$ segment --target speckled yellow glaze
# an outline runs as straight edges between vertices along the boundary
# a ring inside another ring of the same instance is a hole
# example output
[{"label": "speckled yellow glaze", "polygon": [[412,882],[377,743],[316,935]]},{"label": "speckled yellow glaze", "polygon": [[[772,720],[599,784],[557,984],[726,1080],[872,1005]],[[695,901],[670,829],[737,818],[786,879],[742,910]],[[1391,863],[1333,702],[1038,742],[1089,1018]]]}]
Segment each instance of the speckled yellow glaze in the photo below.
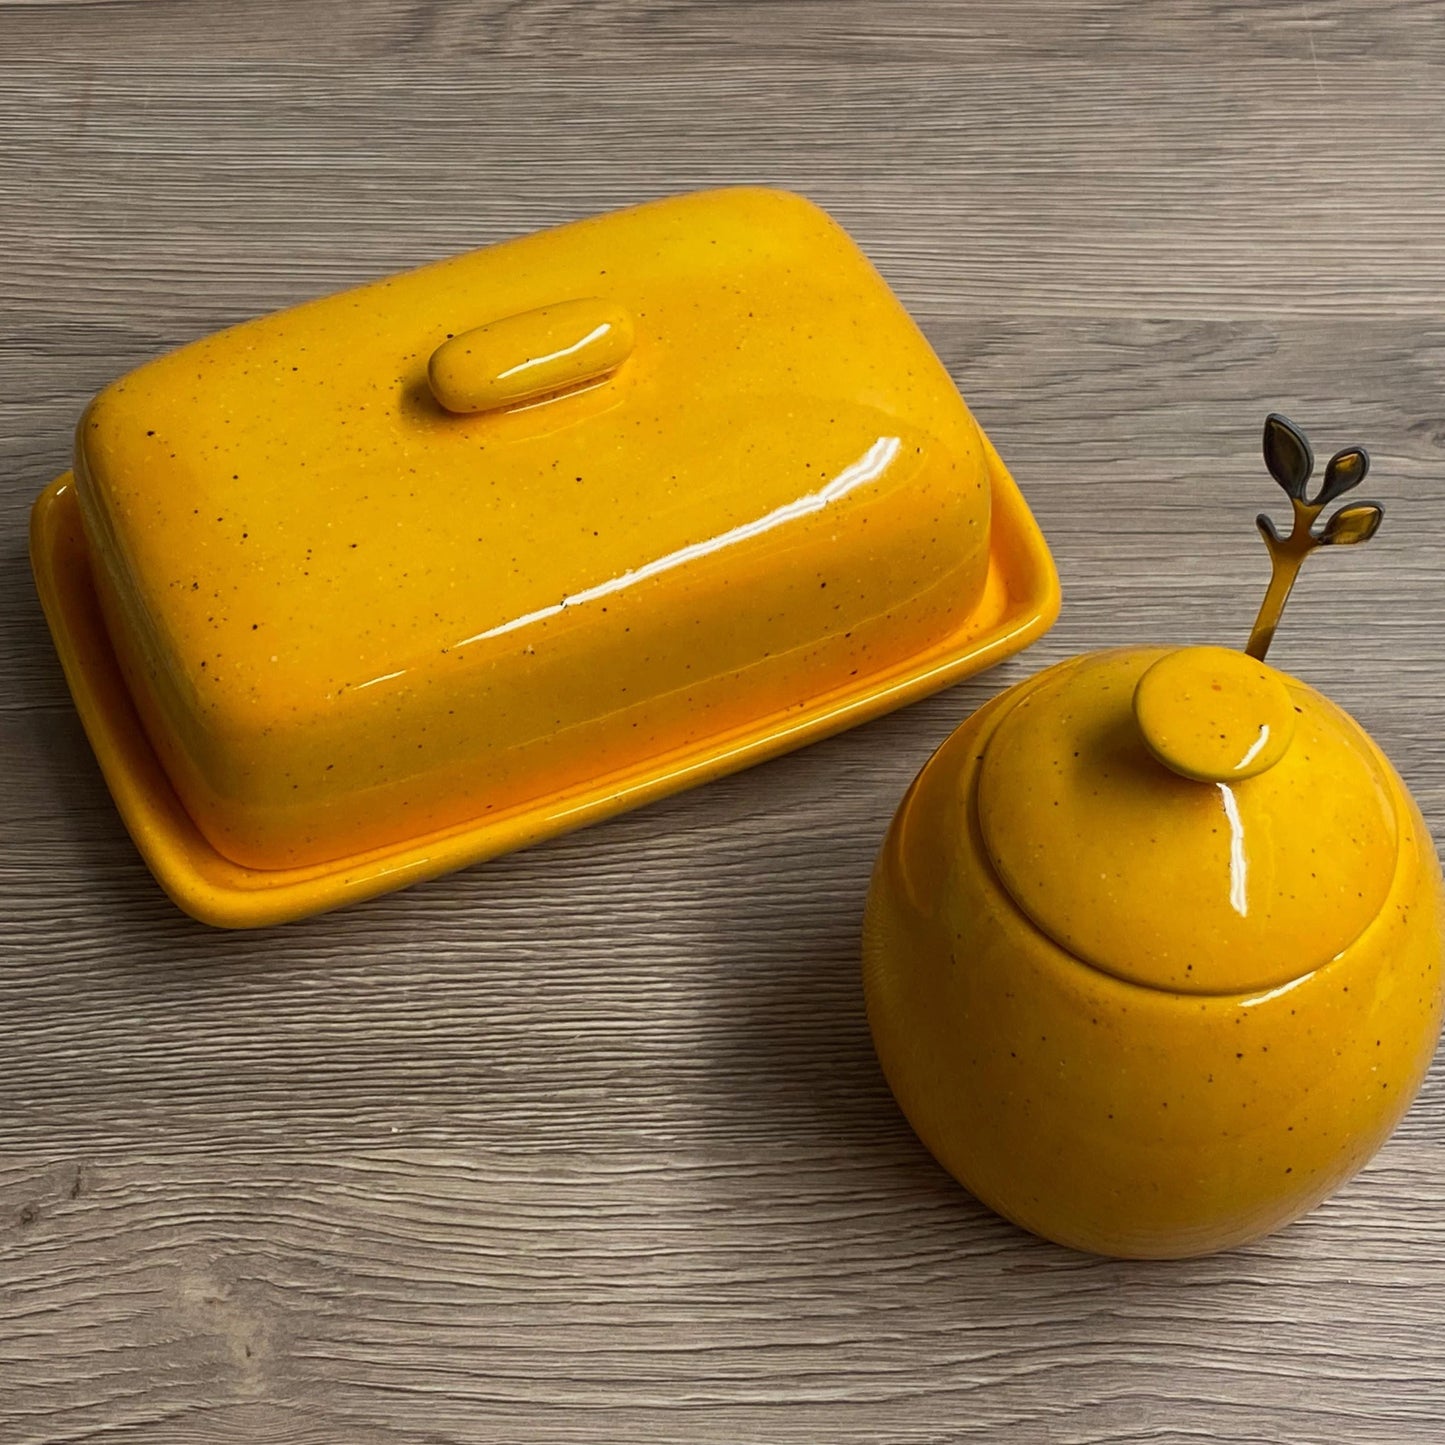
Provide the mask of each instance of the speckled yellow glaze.
[{"label": "speckled yellow glaze", "polygon": [[[797,196],[737,189],[683,197],[529,236],[231,329],[145,365],[100,393],[78,430],[74,484],[60,483],[36,510],[36,572],[74,689],[91,616],[73,577],[68,510],[78,503],[98,602],[128,695],[184,819],[130,778],[128,821],[173,897],[212,922],[269,923],[358,895],[537,838],[806,741],[955,679],[1037,635],[1057,613],[1057,582],[1036,528],[937,358],[877,274],[833,221]],[[87,727],[134,770],[119,699],[102,685]]]},{"label": "speckled yellow glaze", "polygon": [[[1373,1155],[1405,1110],[1422,1080],[1439,1034],[1442,1006],[1442,901],[1439,863],[1417,808],[1388,762],[1358,726],[1310,687],[1272,672],[1296,710],[1292,741],[1272,768],[1230,784],[1179,776],[1151,751],[1136,711],[1141,679],[1172,654],[1146,648],[1075,658],[1016,686],[969,719],[929,762],[903,800],[877,864],[865,922],[864,973],[870,1023],[885,1074],[912,1126],[945,1167],[992,1208],[1035,1232],[1078,1249],[1125,1256],[1184,1256],[1227,1248],[1286,1224],[1326,1196]],[[1232,674],[1203,648],[1162,671],[1187,690]],[[1258,709],[1241,697],[1215,700],[1216,713],[1248,732]],[[1164,709],[1144,691],[1145,710],[1156,724]],[[1242,695],[1256,690],[1256,680],[1235,670]]]}]

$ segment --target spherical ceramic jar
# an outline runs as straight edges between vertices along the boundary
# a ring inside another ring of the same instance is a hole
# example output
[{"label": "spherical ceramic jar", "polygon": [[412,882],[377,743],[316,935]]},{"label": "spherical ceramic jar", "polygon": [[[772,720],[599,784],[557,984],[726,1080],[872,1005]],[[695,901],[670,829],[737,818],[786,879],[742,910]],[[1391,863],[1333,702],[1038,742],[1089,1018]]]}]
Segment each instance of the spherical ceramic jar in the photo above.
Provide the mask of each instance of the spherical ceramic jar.
[{"label": "spherical ceramic jar", "polygon": [[1241,653],[1207,647],[1103,652],[1067,661],[1016,686],[975,714],[928,762],[899,809],[877,865],[865,923],[865,988],[877,1054],[910,1123],[942,1164],[985,1203],[1030,1230],[1076,1249],[1123,1256],[1185,1256],[1223,1249],[1279,1228],[1320,1201],[1369,1159],[1404,1112],[1424,1077],[1440,1027],[1442,1003],[1442,875],[1420,812],[1389,763],[1358,725],[1316,691]]}]

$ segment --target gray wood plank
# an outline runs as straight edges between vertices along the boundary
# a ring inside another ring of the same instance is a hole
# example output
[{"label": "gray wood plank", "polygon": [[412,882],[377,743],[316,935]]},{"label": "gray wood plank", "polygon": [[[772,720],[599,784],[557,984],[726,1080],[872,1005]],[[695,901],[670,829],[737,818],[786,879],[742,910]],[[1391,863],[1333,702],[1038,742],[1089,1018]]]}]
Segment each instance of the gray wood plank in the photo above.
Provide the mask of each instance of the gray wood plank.
[{"label": "gray wood plank", "polygon": [[[1238,1255],[1165,1267],[1088,1260],[1030,1242],[959,1195],[902,1139],[854,1157],[829,1136],[805,1147],[656,1148],[619,1158],[540,1149],[355,1151],[344,1160],[176,1159],[164,1148],[106,1162],[0,1176],[0,1199],[24,1215],[25,1257],[11,1270],[9,1336],[0,1346],[28,1408],[11,1421],[50,1432],[41,1438],[179,1441],[706,1440],[1427,1440],[1437,1416],[1441,1370],[1437,1341],[1417,1328],[1419,1293],[1445,1284],[1445,1263],[1420,1264],[1419,1233],[1445,1201],[1439,1186],[1402,1167],[1382,1167],[1303,1227]],[[1350,1328],[1323,1305],[1348,1299]]]},{"label": "gray wood plank", "polygon": [[[1086,1260],[1018,1234],[951,1185],[907,1132],[872,1060],[857,974],[857,929],[871,857],[907,780],[966,712],[1011,682],[1082,648],[1147,641],[1243,640],[1264,581],[1253,512],[1278,504],[1257,455],[1263,411],[1285,409],[1326,449],[1363,439],[1391,517],[1371,547],[1312,563],[1273,656],[1350,708],[1381,740],[1443,836],[1445,538],[1445,32],[1433,3],[1021,3],[536,0],[532,3],[29,3],[0,5],[0,1442],[478,1442],[483,1441],[1436,1441],[1445,1429],[1445,1069],[1440,1068],[1377,1163],[1304,1223],[1223,1258],[1161,1267]],[[89,394],[146,356],[247,316],[464,248],[656,194],[737,180],[792,186],[826,205],[851,229],[918,317],[1025,489],[1060,562],[1067,607],[1048,639],[985,677],[800,754],[555,843],[327,918],[253,935],[217,935],[183,918],[157,893],[118,822],[66,696],[24,562],[29,500],[66,462],[71,426]]]}]

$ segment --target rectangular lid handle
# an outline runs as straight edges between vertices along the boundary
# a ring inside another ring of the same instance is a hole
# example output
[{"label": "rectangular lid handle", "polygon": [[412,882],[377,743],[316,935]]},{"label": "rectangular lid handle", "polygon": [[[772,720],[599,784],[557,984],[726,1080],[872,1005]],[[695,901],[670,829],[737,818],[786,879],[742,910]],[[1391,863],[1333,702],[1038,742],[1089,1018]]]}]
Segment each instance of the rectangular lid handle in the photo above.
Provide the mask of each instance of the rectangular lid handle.
[{"label": "rectangular lid handle", "polygon": [[562,394],[607,377],[621,366],[633,350],[635,335],[631,315],[616,303],[594,298],[567,301],[507,317],[450,337],[430,356],[428,380],[435,400],[450,413],[472,414]]}]

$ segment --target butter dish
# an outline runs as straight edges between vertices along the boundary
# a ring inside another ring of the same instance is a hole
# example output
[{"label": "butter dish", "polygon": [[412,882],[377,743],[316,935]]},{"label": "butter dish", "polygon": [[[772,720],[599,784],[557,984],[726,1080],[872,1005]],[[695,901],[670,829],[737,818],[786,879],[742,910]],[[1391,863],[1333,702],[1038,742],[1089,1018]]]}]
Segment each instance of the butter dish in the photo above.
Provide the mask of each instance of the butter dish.
[{"label": "butter dish", "polygon": [[1059,590],[1047,549],[1016,488],[920,331],[845,232],[809,202],[782,192],[739,188],[673,198],[509,241],[231,328],[145,364],[101,391],[78,426],[74,469],[43,494],[32,517],[32,554],[40,593],[77,706],[122,814],[153,872],[179,905],[208,923],[253,927],[316,912],[506,851],[767,758],[926,694],[1027,645],[1056,616]]}]

